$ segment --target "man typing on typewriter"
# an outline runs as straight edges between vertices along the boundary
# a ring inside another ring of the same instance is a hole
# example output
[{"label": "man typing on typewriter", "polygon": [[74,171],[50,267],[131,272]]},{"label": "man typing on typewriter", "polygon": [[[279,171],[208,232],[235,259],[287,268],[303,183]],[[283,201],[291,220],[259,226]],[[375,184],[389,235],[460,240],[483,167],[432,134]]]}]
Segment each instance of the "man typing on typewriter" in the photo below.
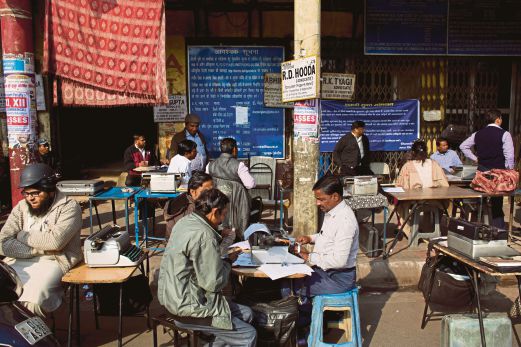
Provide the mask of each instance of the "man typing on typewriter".
[{"label": "man typing on typewriter", "polygon": [[249,324],[252,319],[252,312],[250,308],[228,301],[221,292],[227,283],[231,269],[231,264],[237,257],[238,253],[233,253],[222,259],[219,250],[219,245],[221,238],[216,228],[223,222],[228,211],[229,201],[225,194],[216,189],[210,189],[203,192],[196,201],[195,212],[182,218],[174,226],[163,257],[160,268],[158,288],[158,300],[171,313],[175,315],[174,319],[179,327],[198,331],[215,336],[214,346],[256,346],[256,329]]},{"label": "man typing on typewriter", "polygon": [[56,180],[54,171],[47,164],[40,163],[27,166],[22,173],[19,187],[23,189],[24,200],[20,201],[12,211],[0,233],[0,254],[6,256],[4,261],[14,269],[22,281],[24,289],[23,294],[19,300],[30,310],[36,314],[44,317],[46,312],[51,312],[57,309],[61,304],[63,291],[61,284],[61,278],[68,270],[82,260],[83,256],[80,243],[80,231],[82,223],[80,207],[77,202],[56,191]]},{"label": "man typing on typewriter", "polygon": [[[299,245],[314,244],[313,252],[309,252],[303,249],[296,250],[297,254],[312,265],[314,270],[311,276],[307,276],[299,283],[295,282],[296,288],[302,287],[297,290],[300,295],[309,297],[317,295],[342,293],[354,288],[356,279],[356,257],[358,250],[358,236],[359,230],[357,221],[353,212],[343,199],[343,187],[338,177],[332,176],[324,176],[316,182],[313,188],[317,206],[326,214],[319,233],[309,236],[303,236],[297,237],[296,241]],[[289,288],[283,287],[281,293],[285,296],[290,294]]]}]

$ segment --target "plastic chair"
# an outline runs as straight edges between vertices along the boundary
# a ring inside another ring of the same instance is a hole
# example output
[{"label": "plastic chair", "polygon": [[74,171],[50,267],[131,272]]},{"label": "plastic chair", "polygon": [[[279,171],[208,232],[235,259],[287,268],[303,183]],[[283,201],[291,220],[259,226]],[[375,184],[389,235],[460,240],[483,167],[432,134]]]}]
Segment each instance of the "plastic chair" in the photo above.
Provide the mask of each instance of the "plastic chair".
[{"label": "plastic chair", "polygon": [[370,164],[370,168],[372,172],[376,175],[381,175],[386,176],[388,181],[392,180],[391,179],[390,174],[390,168],[388,164],[384,162],[371,162]]},{"label": "plastic chair", "polygon": [[338,294],[318,295],[313,298],[312,321],[308,339],[308,346],[313,347],[339,346],[346,347],[362,346],[361,328],[360,325],[358,299],[358,287],[347,292]]},{"label": "plastic chair", "polygon": [[[441,235],[441,215],[439,207],[426,204],[419,207],[414,211],[413,220],[413,224],[411,230],[411,234],[409,242],[409,245],[417,247],[420,239],[428,239],[442,236]],[[421,230],[420,226],[424,226],[427,224],[432,225],[433,229],[432,231]],[[426,218],[429,218],[428,221],[433,223],[426,223],[425,221],[421,221]]]}]

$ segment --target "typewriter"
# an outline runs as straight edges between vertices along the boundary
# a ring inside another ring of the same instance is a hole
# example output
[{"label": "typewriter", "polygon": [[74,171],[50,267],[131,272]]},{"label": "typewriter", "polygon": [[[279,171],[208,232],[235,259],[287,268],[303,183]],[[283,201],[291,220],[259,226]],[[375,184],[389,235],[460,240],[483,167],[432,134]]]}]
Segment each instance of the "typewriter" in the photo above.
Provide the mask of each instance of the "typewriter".
[{"label": "typewriter", "polygon": [[508,246],[507,242],[508,236],[508,231],[504,230],[488,225],[477,223],[469,222],[462,219],[450,218],[448,225],[448,238],[447,236],[448,247],[473,258],[496,256],[513,256],[520,255],[519,252]]},{"label": "typewriter", "polygon": [[90,267],[120,267],[135,266],[141,263],[146,254],[138,247],[131,244],[129,235],[126,230],[121,230],[117,224],[111,226],[107,226],[88,237],[84,242],[84,256],[86,264]]},{"label": "typewriter", "polygon": [[343,183],[344,191],[343,193],[344,197],[358,196],[362,195],[369,196],[373,196],[378,194],[378,185],[382,180],[382,176],[347,176],[343,178]]},{"label": "typewriter", "polygon": [[142,173],[142,183],[145,187],[150,189],[150,192],[155,193],[171,193],[176,192],[182,183],[182,181],[184,174],[174,173],[157,173]]},{"label": "typewriter", "polygon": [[290,253],[290,249],[292,248],[291,242],[282,235],[276,232],[272,232],[265,227],[267,226],[260,224],[255,224],[251,226],[259,225],[264,227],[252,233],[247,237],[251,250],[251,263],[256,265],[269,264],[295,264],[304,263],[304,260]]}]

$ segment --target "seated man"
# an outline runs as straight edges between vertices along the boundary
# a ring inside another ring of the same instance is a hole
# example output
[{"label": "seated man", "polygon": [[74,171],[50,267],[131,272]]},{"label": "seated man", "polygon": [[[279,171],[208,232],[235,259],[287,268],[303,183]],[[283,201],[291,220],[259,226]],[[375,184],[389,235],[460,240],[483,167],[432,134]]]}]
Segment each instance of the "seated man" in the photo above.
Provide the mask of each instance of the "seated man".
[{"label": "seated man", "polygon": [[197,145],[194,141],[188,140],[182,140],[178,145],[178,153],[171,160],[167,172],[170,173],[179,173],[184,174],[183,181],[184,184],[187,184],[192,174],[191,161],[196,157],[197,153]]},{"label": "seated man", "polygon": [[146,144],[145,136],[137,133],[134,137],[134,143],[127,148],[124,153],[124,168],[128,173],[128,175],[125,184],[127,186],[141,186],[141,172],[135,171],[136,167],[144,167],[157,165],[158,162],[153,152],[145,148]]},{"label": "seated man", "polygon": [[449,149],[448,139],[440,137],[436,141],[437,151],[430,156],[430,158],[438,163],[446,173],[454,174],[455,171],[451,167],[460,167],[463,165],[457,153],[453,150]]},{"label": "seated man", "polygon": [[[343,199],[343,187],[338,177],[331,176],[324,176],[317,181],[313,187],[317,206],[325,213],[324,220],[320,232],[310,236],[299,236],[295,241],[301,244],[315,244],[313,251],[310,253],[303,249],[297,254],[311,264],[314,271],[311,276],[295,281],[295,287],[300,295],[309,297],[317,295],[342,293],[354,289],[356,278],[356,258],[359,246],[358,236],[359,230],[356,218],[353,212]],[[290,292],[289,287],[283,286],[282,291],[283,296],[288,296]]]},{"label": "seated man", "polygon": [[236,139],[230,138],[223,138],[220,143],[221,155],[215,160],[207,165],[206,172],[212,176],[216,187],[228,196],[231,202],[229,214],[224,224],[228,227],[235,228],[237,235],[242,238],[244,232],[248,225],[250,215],[251,203],[251,199],[247,189],[251,189],[255,187],[255,181],[245,164],[237,160],[238,150]]},{"label": "seated man", "polygon": [[6,256],[5,262],[14,269],[22,281],[24,288],[23,293],[19,300],[30,310],[36,314],[44,317],[46,312],[51,312],[57,309],[62,301],[63,289],[61,285],[61,278],[68,270],[82,260],[83,256],[80,243],[80,232],[82,224],[81,211],[77,202],[56,191],[55,172],[46,164],[39,163],[27,166],[22,173],[19,187],[23,189],[24,200],[20,201],[12,211],[0,233],[0,254]]},{"label": "seated man", "polygon": [[219,252],[219,245],[221,238],[217,231],[218,225],[222,223],[228,210],[229,199],[223,193],[216,189],[212,189],[202,192],[196,203],[195,212],[181,219],[174,227],[163,256],[160,268],[158,288],[158,300],[171,313],[179,317],[190,318],[175,320],[178,327],[204,332],[215,336],[214,345],[247,346],[256,346],[256,329],[249,324],[252,319],[252,312],[250,308],[226,300],[221,291],[227,284],[231,269],[231,262],[237,258],[237,253],[231,254],[227,258],[222,259]]}]

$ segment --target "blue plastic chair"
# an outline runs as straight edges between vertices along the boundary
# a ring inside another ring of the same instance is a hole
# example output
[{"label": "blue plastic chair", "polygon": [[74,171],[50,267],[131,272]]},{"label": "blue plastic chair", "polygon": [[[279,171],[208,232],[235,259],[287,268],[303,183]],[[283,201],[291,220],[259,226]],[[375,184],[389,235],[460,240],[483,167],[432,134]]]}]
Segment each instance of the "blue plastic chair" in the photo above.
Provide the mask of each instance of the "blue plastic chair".
[{"label": "blue plastic chair", "polygon": [[[308,347],[324,347],[328,346],[349,347],[361,347],[362,345],[361,329],[360,324],[358,302],[358,288],[355,288],[347,292],[338,294],[318,295],[313,298],[312,320],[308,342]],[[324,322],[323,315],[325,309],[328,308],[336,309],[345,308],[350,311],[351,340],[343,343],[328,343],[323,341],[323,326]]]}]

